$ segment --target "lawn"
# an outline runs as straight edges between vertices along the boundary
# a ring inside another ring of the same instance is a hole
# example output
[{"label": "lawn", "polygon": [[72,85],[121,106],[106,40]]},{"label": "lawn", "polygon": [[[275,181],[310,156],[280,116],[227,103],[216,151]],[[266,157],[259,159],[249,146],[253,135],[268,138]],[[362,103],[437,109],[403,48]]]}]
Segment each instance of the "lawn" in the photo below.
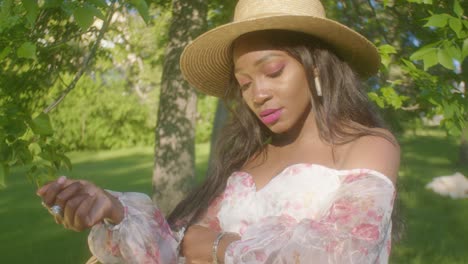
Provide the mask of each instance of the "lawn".
[{"label": "lawn", "polygon": [[[399,186],[402,205],[402,216],[406,221],[405,238],[398,244],[394,245],[391,263],[468,263],[468,226],[466,222],[468,218],[468,200],[455,200],[437,195],[425,189],[424,185],[436,176],[451,174],[458,170],[468,176],[468,166],[458,167],[454,165],[458,151],[456,139],[446,139],[441,132],[432,130],[418,135],[409,134],[400,138],[403,154]],[[89,256],[86,240],[86,234],[65,230],[54,223],[52,217],[41,206],[33,185],[27,181],[23,170],[17,169],[8,179],[8,188],[0,191],[0,263],[64,263],[68,264],[83,263]],[[151,193],[151,173],[153,161],[151,148],[137,148],[117,151],[73,153],[69,154],[75,166],[69,176],[89,179],[108,189]],[[208,145],[198,145],[197,150],[197,173],[199,177],[203,175],[208,157]]]}]

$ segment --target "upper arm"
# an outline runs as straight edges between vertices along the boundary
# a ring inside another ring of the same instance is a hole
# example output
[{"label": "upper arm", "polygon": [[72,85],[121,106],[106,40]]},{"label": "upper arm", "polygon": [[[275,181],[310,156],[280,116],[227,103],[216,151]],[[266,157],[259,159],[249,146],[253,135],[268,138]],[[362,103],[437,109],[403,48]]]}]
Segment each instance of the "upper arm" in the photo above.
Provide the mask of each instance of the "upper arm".
[{"label": "upper arm", "polygon": [[[379,136],[370,135],[361,137],[354,142],[352,144],[343,158],[342,169],[365,168],[377,171],[385,175],[386,175],[395,185],[399,169],[400,161],[400,148],[395,139],[393,143],[386,138]],[[389,132],[387,130],[379,129],[379,132],[383,133],[394,140],[393,135]]]}]

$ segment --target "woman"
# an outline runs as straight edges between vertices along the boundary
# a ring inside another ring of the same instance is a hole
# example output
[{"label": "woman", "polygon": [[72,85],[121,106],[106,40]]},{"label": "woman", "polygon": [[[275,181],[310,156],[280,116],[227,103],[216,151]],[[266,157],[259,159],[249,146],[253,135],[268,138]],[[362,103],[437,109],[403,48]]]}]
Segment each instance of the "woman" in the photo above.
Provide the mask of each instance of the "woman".
[{"label": "woman", "polygon": [[391,218],[399,160],[399,148],[391,133],[384,129],[370,106],[365,92],[360,87],[358,78],[372,75],[378,70],[379,58],[375,47],[361,35],[342,25],[325,17],[323,8],[318,0],[241,0],[237,5],[233,22],[204,33],[186,48],[181,59],[181,68],[187,80],[200,91],[225,99],[232,112],[231,119],[218,141],[214,168],[204,183],[177,206],[166,220],[148,197],[141,194],[107,192],[88,182],[61,178],[41,188],[38,193],[60,223],[71,229],[80,230],[92,227],[89,239],[91,251],[102,263],[174,263],[184,260],[178,254],[184,255],[187,263],[388,263],[391,241]]}]

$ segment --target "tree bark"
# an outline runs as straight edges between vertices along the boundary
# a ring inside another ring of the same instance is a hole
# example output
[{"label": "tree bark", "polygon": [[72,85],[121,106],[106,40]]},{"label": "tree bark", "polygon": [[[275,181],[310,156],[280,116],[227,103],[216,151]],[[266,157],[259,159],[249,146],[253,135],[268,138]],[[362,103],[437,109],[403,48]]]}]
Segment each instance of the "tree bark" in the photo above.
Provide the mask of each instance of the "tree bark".
[{"label": "tree bark", "polygon": [[173,209],[178,202],[183,198],[194,181],[195,171],[195,129],[197,98],[195,90],[189,86],[182,76],[179,65],[179,59],[184,47],[195,37],[199,35],[206,28],[207,1],[201,0],[172,0],[172,20],[169,33],[169,42],[166,50],[161,85],[158,114],[158,121],[155,133],[155,159],[153,173],[153,199],[161,210],[166,213]]}]

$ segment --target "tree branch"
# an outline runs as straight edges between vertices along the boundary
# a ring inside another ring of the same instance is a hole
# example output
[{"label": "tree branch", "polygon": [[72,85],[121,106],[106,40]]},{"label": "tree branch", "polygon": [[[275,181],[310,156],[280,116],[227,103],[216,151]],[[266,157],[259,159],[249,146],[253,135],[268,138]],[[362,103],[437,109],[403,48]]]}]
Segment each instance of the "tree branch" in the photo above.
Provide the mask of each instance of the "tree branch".
[{"label": "tree branch", "polygon": [[103,24],[102,28],[100,29],[99,34],[95,42],[91,48],[89,53],[84,60],[81,68],[76,74],[72,81],[57,99],[44,110],[44,113],[48,113],[54,109],[75,87],[77,83],[82,76],[93,59],[99,46],[101,41],[111,22],[115,9],[115,3],[113,2],[109,5],[109,10],[106,19]]}]

